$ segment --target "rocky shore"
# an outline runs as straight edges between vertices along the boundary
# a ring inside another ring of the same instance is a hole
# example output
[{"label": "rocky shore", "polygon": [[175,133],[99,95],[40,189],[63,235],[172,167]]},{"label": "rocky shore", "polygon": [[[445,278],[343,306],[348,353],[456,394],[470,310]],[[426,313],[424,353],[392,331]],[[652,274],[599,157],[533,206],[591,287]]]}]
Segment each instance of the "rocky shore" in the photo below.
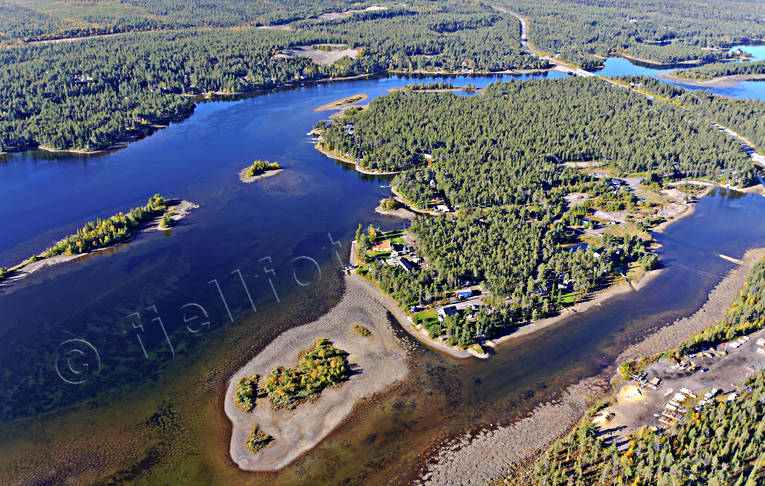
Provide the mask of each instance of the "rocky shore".
[{"label": "rocky shore", "polygon": [[[556,439],[568,433],[594,401],[611,393],[610,376],[605,373],[600,375],[584,379],[566,389],[559,400],[543,404],[531,412],[529,416],[509,425],[482,431],[476,435],[466,434],[441,449],[420,479],[417,484],[438,485],[460,485],[478,483],[485,483],[510,473],[519,465],[531,459],[544,450]],[[615,361],[614,366],[624,361],[646,355],[652,355],[674,348],[690,335],[700,331],[720,321],[742,287],[753,264],[765,256],[765,247],[748,251],[737,266],[711,291],[705,304],[694,314],[665,326],[623,351]]]}]

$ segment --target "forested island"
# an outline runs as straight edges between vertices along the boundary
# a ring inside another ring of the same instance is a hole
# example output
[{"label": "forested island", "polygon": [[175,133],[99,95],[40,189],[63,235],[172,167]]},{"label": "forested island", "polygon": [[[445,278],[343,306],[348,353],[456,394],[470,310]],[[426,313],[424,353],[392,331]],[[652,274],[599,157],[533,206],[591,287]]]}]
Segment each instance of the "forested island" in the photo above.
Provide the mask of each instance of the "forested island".
[{"label": "forested island", "polygon": [[[761,102],[743,102],[753,113],[743,117],[738,101],[661,85],[661,95],[679,103],[670,103],[618,88],[595,78],[495,83],[477,97],[460,97],[453,94],[402,90],[374,100],[366,111],[348,111],[342,118],[315,126],[325,148],[354,160],[364,169],[401,172],[392,183],[397,202],[438,216],[415,218],[406,235],[380,233],[376,228],[357,231],[356,259],[361,273],[374,281],[404,309],[410,309],[412,323],[425,329],[430,336],[464,348],[506,333],[521,324],[555,315],[559,310],[629,276],[636,280],[660,264],[652,251],[650,230],[665,219],[666,204],[685,205],[689,196],[677,191],[679,181],[696,180],[744,187],[756,182],[758,170],[736,141],[712,126],[706,117],[727,120],[735,116],[734,126],[749,135],[760,121]],[[659,84],[643,78],[624,79],[649,91]]]},{"label": "forested island", "polygon": [[276,175],[283,170],[279,163],[275,162],[256,160],[249,166],[241,170],[239,174],[240,181],[246,183],[251,183],[260,179]]},{"label": "forested island", "polygon": [[[760,296],[765,280],[765,260],[761,260],[752,267],[744,287],[720,323],[687,339],[676,348],[662,354],[663,358],[678,363],[680,371],[672,370],[670,377],[694,372],[693,359],[703,359],[705,363],[745,377],[739,385],[725,382],[723,386],[733,386],[735,391],[723,393],[711,384],[721,380],[712,378],[695,393],[682,387],[672,399],[682,400],[684,407],[675,407],[671,399],[666,405],[660,420],[662,428],[638,424],[629,426],[636,431],[627,435],[625,443],[614,440],[611,422],[623,420],[617,414],[631,405],[623,404],[617,410],[614,397],[593,407],[574,430],[556,442],[532,464],[497,482],[506,485],[610,485],[616,476],[630,484],[739,484],[749,486],[760,484],[765,476],[765,457],[760,446],[765,416],[765,372],[742,373],[734,358],[727,359],[729,352],[757,354],[763,343],[749,344],[750,349],[739,351],[751,334],[765,327],[765,301]],[[629,370],[624,379],[635,379],[650,364],[661,358],[654,356],[641,359],[638,366],[633,363],[623,363],[621,368]],[[635,394],[638,403],[646,393],[657,393],[656,386],[646,383],[643,387],[646,391]],[[624,388],[637,389],[632,384]],[[621,395],[618,401],[628,401]],[[653,375],[657,370],[648,368]]]},{"label": "forested island", "polygon": [[155,223],[155,228],[160,230],[169,229],[175,222],[184,217],[189,211],[198,206],[187,201],[175,200],[168,200],[156,193],[144,205],[132,209],[126,214],[121,212],[106,219],[98,219],[88,222],[74,234],[65,237],[46,250],[33,256],[17,265],[8,269],[0,269],[0,280],[20,277],[46,265],[67,261],[77,256],[106,248],[128,240]]}]

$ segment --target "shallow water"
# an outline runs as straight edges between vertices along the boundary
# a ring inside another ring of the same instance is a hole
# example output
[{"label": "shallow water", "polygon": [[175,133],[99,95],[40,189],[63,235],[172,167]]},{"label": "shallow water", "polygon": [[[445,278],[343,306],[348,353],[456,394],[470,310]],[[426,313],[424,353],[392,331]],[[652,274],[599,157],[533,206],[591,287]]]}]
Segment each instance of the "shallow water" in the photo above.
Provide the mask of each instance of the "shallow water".
[{"label": "shallow water", "polygon": [[[184,223],[166,233],[153,233],[101,255],[41,272],[0,294],[0,407],[2,421],[61,407],[110,391],[118,394],[136,383],[150,382],[178,356],[194,356],[202,346],[217,346],[207,334],[245,324],[254,339],[303,322],[259,317],[277,314],[282,305],[298,308],[337,298],[339,265],[347,259],[350,240],[358,223],[397,228],[407,223],[376,215],[372,210],[387,193],[384,179],[361,175],[317,153],[305,133],[328,113],[313,112],[314,107],[361,92],[373,98],[414,80],[396,77],[302,87],[237,101],[202,103],[192,117],[116,152],[89,157],[28,153],[0,157],[0,249],[0,265],[11,266],[87,221],[141,204],[155,191],[201,204]],[[639,293],[616,297],[606,304],[533,335],[509,343],[487,361],[450,359],[417,345],[412,379],[343,428],[276,479],[337,483],[349,478],[410,478],[423,454],[445,437],[493,423],[506,422],[554,396],[567,385],[605,369],[626,345],[657,326],[694,311],[732,265],[717,256],[718,252],[739,258],[747,248],[765,245],[765,198],[718,191],[700,202],[694,215],[675,224],[658,237],[667,269]],[[252,184],[240,184],[236,172],[254,159],[278,160],[286,169],[281,175]],[[479,87],[512,77],[452,77],[455,86],[471,83]],[[619,69],[620,63],[609,60],[605,69]],[[417,78],[420,83],[443,78]]]}]

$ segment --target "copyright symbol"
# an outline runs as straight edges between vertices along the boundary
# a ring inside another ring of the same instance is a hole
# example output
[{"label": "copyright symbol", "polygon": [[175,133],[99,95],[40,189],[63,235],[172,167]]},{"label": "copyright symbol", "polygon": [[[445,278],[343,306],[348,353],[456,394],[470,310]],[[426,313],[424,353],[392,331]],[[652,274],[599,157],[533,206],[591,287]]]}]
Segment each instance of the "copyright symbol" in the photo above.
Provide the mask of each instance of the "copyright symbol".
[{"label": "copyright symbol", "polygon": [[70,339],[64,341],[58,346],[56,354],[55,367],[58,376],[65,382],[69,384],[81,384],[88,380],[90,376],[98,372],[101,367],[101,363],[99,354],[95,347],[87,341],[82,339]]}]

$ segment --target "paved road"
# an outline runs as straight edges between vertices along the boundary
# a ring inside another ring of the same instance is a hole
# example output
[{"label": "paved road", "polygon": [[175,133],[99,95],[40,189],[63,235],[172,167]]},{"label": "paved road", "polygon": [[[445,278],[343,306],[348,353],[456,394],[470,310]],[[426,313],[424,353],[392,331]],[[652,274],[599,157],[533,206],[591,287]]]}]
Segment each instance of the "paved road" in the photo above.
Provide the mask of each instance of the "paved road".
[{"label": "paved road", "polygon": [[[513,16],[518,19],[521,24],[521,45],[530,53],[555,65],[555,70],[571,75],[586,77],[596,77],[615,86],[623,89],[627,89],[640,94],[651,100],[656,98],[648,94],[615,82],[610,79],[579,68],[570,66],[552,57],[545,56],[528,46],[528,25],[525,19],[517,13],[501,7],[493,6],[491,7],[500,12]],[[730,129],[712,121],[712,126],[716,127],[741,143],[744,150],[750,157],[754,163],[765,166],[765,155],[759,154],[751,143],[744,137]]]}]

